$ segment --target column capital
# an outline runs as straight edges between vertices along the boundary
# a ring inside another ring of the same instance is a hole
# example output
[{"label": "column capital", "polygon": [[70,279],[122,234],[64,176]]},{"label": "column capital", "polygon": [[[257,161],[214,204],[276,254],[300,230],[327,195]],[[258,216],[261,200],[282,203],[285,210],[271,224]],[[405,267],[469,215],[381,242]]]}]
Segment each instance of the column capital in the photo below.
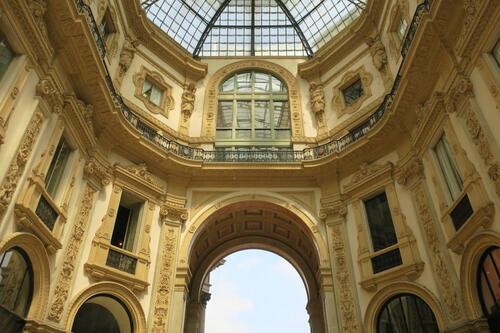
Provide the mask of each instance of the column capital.
[{"label": "column capital", "polygon": [[93,154],[88,158],[84,167],[84,174],[91,184],[96,190],[100,190],[111,182],[111,170],[105,159],[98,154]]},{"label": "column capital", "polygon": [[425,179],[424,171],[424,167],[422,159],[417,155],[413,152],[412,152],[400,162],[397,167],[396,175],[396,179],[399,184],[408,187],[410,187],[420,180]]}]

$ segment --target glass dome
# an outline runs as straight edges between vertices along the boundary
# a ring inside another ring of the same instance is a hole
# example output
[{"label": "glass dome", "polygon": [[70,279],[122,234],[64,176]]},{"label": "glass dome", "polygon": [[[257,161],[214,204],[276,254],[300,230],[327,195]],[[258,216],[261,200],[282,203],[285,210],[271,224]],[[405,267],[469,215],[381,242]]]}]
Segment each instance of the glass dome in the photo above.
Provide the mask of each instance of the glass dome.
[{"label": "glass dome", "polygon": [[195,56],[312,56],[315,51],[357,18],[366,5],[366,0],[147,0],[141,2],[149,19]]}]

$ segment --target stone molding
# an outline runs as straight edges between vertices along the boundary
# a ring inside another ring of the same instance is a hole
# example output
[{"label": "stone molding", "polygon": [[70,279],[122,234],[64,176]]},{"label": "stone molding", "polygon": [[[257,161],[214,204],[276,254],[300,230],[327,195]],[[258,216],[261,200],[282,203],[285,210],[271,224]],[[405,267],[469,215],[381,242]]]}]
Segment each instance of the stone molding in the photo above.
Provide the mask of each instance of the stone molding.
[{"label": "stone molding", "polygon": [[[160,73],[156,71],[150,70],[143,66],[141,68],[133,77],[133,81],[135,88],[134,96],[141,101],[142,101],[147,110],[154,114],[160,114],[168,118],[169,116],[169,112],[174,109],[174,100],[172,96],[172,87],[168,84]],[[148,80],[162,90],[161,104],[158,106],[142,95],[143,85],[146,80]]]}]

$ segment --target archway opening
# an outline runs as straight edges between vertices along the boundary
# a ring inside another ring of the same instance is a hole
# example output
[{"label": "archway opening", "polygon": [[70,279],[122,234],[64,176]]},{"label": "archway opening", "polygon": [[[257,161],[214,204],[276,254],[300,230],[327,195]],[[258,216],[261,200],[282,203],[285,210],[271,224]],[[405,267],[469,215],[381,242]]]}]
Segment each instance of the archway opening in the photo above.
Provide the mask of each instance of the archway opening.
[{"label": "archway opening", "polygon": [[120,333],[133,333],[133,327],[131,317],[129,311],[119,300],[114,297],[106,295],[96,295],[87,300],[78,310],[73,323],[71,331],[75,333],[97,332]]},{"label": "archway opening", "polygon": [[244,250],[229,255],[214,266],[204,283],[206,305],[205,320],[205,333],[227,333],[231,332],[250,333],[258,332],[263,333],[278,332],[301,333],[310,332],[307,310],[307,295],[304,284],[298,272],[289,262],[280,256],[269,251],[257,250]]},{"label": "archway opening", "polygon": [[232,254],[246,250],[264,250],[278,255],[292,265],[302,280],[307,297],[307,312],[310,328],[306,332],[321,333],[325,331],[324,313],[319,278],[319,253],[314,236],[309,225],[304,221],[285,207],[270,202],[258,201],[243,201],[227,205],[217,210],[208,217],[195,232],[193,239],[190,243],[189,258],[189,270],[192,275],[188,285],[189,292],[186,311],[184,333],[207,333],[205,324],[207,299],[205,291],[205,283],[211,272],[223,259]]}]

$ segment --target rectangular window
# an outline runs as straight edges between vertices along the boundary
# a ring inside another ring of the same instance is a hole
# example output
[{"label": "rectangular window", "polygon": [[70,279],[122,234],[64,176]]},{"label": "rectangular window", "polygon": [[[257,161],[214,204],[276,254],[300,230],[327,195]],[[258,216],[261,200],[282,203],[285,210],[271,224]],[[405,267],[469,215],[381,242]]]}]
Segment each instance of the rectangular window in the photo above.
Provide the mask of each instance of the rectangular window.
[{"label": "rectangular window", "polygon": [[498,66],[500,67],[500,38],[495,45],[492,51],[492,54],[494,58],[495,59]]},{"label": "rectangular window", "polygon": [[146,78],[143,85],[143,89],[142,93],[143,97],[144,97],[152,103],[159,107],[161,107],[162,100],[163,94],[163,90],[156,85],[154,83],[147,79]]},{"label": "rectangular window", "polygon": [[436,144],[434,148],[435,155],[441,171],[442,177],[445,183],[447,190],[452,202],[456,200],[462,191],[463,187],[462,179],[459,173],[454,159],[449,146],[444,135],[443,135]]},{"label": "rectangular window", "polygon": [[107,9],[102,20],[100,25],[99,26],[99,30],[103,39],[106,41],[109,37],[111,35],[116,32],[116,29],[111,16],[109,9]]},{"label": "rectangular window", "polygon": [[397,26],[396,34],[398,38],[399,42],[401,42],[403,41],[406,34],[406,29],[407,31],[408,24],[406,20],[403,16],[400,16],[399,21],[398,28]]},{"label": "rectangular window", "polygon": [[362,96],[364,92],[362,83],[360,79],[357,79],[357,80],[342,90],[343,98],[344,96],[344,101],[346,106],[349,106],[355,103],[356,100]]},{"label": "rectangular window", "polygon": [[2,79],[6,72],[15,55],[7,40],[5,36],[0,32],[0,80]]},{"label": "rectangular window", "polygon": [[381,250],[397,243],[397,238],[386,194],[384,192],[363,202],[364,204],[367,218],[374,250],[375,252]]},{"label": "rectangular window", "polygon": [[52,198],[55,198],[68,161],[70,155],[72,150],[63,135],[58,144],[51,162],[45,178],[45,184],[46,190]]},{"label": "rectangular window", "polygon": [[134,251],[139,221],[143,204],[125,193],[122,195],[116,216],[115,224],[112,235],[111,244],[115,246],[126,250],[132,252]]}]

